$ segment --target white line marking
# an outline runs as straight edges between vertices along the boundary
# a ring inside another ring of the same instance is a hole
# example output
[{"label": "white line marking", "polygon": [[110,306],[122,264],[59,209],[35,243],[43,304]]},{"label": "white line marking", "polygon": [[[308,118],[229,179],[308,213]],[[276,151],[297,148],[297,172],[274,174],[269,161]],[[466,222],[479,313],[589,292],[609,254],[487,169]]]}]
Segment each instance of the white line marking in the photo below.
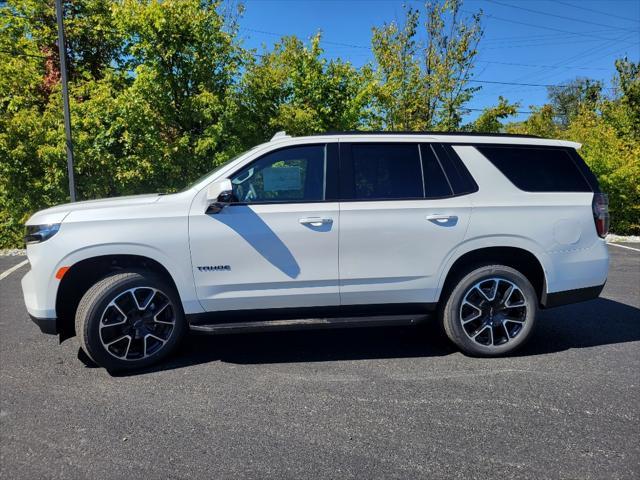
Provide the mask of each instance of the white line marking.
[{"label": "white line marking", "polygon": [[640,249],[630,247],[613,243],[608,243],[608,245],[609,245],[621,248],[628,249],[634,251],[640,252]]},{"label": "white line marking", "polygon": [[28,263],[28,259],[23,261],[5,271],[0,274],[0,280],[1,280],[7,277],[12,273]]}]

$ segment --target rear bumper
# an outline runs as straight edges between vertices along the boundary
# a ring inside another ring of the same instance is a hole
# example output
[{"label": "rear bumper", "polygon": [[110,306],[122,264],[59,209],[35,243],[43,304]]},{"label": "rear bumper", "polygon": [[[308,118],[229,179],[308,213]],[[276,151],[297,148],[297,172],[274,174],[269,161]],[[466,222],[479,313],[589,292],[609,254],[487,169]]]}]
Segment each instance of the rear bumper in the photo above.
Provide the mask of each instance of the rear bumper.
[{"label": "rear bumper", "polygon": [[31,319],[40,329],[42,333],[54,335],[58,334],[57,322],[57,318],[44,318],[36,317],[30,314],[29,315]]},{"label": "rear bumper", "polygon": [[545,292],[542,294],[541,303],[544,308],[550,308],[589,300],[597,298],[604,288],[605,284],[596,286],[576,289],[550,293]]}]

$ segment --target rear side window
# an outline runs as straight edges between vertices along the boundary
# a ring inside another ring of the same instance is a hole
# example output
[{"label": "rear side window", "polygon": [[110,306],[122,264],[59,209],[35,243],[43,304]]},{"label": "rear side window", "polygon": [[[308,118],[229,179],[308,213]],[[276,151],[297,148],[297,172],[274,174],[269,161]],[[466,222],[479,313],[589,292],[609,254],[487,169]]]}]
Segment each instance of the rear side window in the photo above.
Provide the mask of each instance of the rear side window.
[{"label": "rear side window", "polygon": [[514,185],[522,190],[532,192],[589,192],[593,190],[581,170],[575,162],[573,157],[566,149],[560,148],[500,146],[476,146],[477,150],[481,153],[499,169]]},{"label": "rear side window", "polygon": [[353,174],[353,184],[348,186],[345,194],[352,199],[367,200],[401,199],[424,198],[424,189],[418,144],[399,143],[391,144],[376,143],[374,144],[354,143],[351,146],[351,154]]}]

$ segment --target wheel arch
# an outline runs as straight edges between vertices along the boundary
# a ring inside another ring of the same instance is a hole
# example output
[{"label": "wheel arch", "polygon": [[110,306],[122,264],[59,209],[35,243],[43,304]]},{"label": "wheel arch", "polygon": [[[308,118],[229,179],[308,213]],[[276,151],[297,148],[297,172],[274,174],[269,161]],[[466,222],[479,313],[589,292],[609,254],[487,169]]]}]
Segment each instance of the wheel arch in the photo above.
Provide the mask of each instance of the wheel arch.
[{"label": "wheel arch", "polygon": [[57,291],[55,304],[57,319],[57,326],[61,341],[75,335],[75,314],[80,300],[89,289],[93,285],[99,280],[112,272],[129,269],[143,269],[151,271],[165,279],[175,290],[182,302],[181,293],[174,277],[166,267],[159,261],[147,256],[135,254],[106,254],[102,255],[90,256],[73,263],[60,281]]},{"label": "wheel arch", "polygon": [[475,248],[467,249],[450,262],[445,274],[441,278],[441,283],[439,299],[446,298],[447,294],[464,275],[476,267],[493,263],[505,265],[517,270],[527,277],[534,287],[539,303],[546,293],[547,273],[540,258],[529,249],[521,246],[505,245],[493,245],[491,246],[479,246]]}]

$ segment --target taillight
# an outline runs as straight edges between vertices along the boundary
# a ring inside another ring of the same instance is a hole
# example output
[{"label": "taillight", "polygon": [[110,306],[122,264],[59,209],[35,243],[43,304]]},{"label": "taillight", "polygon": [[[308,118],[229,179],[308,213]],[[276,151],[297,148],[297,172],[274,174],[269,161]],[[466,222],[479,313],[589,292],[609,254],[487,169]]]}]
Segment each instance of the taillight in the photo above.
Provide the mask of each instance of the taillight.
[{"label": "taillight", "polygon": [[598,235],[603,239],[608,233],[610,221],[608,195],[601,193],[595,193],[592,202],[592,206],[595,225]]}]

